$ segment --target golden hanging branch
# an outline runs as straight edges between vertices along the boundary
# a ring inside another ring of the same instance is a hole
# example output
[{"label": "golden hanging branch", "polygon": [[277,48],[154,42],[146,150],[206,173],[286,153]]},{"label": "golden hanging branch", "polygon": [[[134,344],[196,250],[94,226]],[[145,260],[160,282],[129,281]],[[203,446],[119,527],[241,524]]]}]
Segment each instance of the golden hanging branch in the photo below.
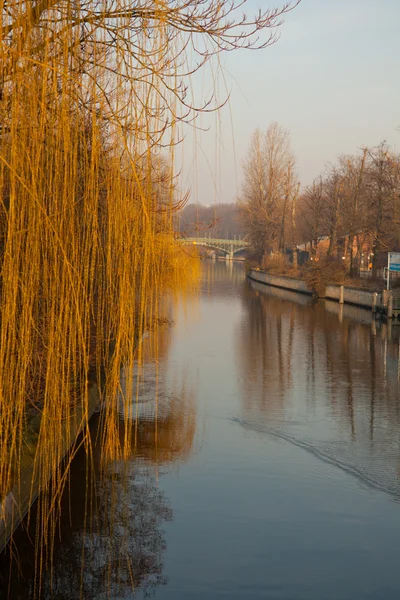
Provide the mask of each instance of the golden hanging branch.
[{"label": "golden hanging branch", "polygon": [[[195,100],[188,97],[188,77],[211,61],[220,53],[240,49],[262,49],[277,40],[277,30],[284,16],[301,1],[287,2],[279,8],[261,10],[252,18],[243,13],[248,0],[109,0],[103,1],[39,0],[35,2],[7,1],[0,2],[2,18],[1,49],[4,83],[11,81],[16,70],[23,69],[31,61],[65,72],[66,51],[68,56],[68,72],[73,81],[78,71],[98,79],[98,90],[101,95],[108,95],[111,86],[100,85],[99,76],[119,79],[119,85],[124,84],[127,97],[131,96],[141,104],[146,102],[146,96],[153,91],[157,92],[159,105],[155,111],[159,116],[166,105],[173,114],[171,119],[164,118],[165,123],[178,118],[188,119],[193,111],[216,109],[220,104],[215,97],[197,104]],[[176,115],[174,100],[184,111]]]},{"label": "golden hanging branch", "polygon": [[[174,177],[174,149],[179,121],[191,121],[200,110],[215,110],[220,103],[216,93],[206,102],[190,96],[190,76],[204,67],[218,68],[219,53],[233,50],[262,48],[272,43],[283,16],[299,2],[258,13],[253,19],[241,14],[248,2],[244,0],[0,0],[0,374],[0,498],[0,503],[23,479],[23,467],[28,463],[32,480],[28,493],[32,498],[42,489],[37,540],[54,535],[57,504],[67,479],[60,466],[65,455],[67,469],[76,449],[76,432],[81,429],[89,456],[90,446],[87,423],[92,408],[88,383],[89,375],[100,383],[100,373],[105,374],[103,460],[128,455],[134,434],[128,431],[122,441],[118,436],[118,423],[134,401],[135,387],[130,380],[121,399],[121,364],[132,374],[135,361],[142,361],[141,340],[148,323],[157,322],[160,297],[193,283],[199,266],[174,240],[173,214],[188,198],[179,192]],[[45,568],[45,550],[36,563]],[[164,162],[161,149],[170,151]]]}]

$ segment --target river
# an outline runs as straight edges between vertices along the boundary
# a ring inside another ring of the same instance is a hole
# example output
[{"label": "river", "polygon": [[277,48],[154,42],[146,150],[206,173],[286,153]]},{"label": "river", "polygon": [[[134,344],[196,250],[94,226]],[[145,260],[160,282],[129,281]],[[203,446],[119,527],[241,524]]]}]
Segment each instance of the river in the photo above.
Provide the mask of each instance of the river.
[{"label": "river", "polygon": [[[144,598],[150,595],[158,600],[276,599],[283,600],[397,600],[400,596],[399,546],[400,536],[400,464],[399,329],[376,324],[368,311],[321,302],[314,305],[308,297],[247,282],[242,264],[204,262],[201,293],[193,299],[178,303],[174,310],[175,325],[160,334],[157,362],[149,351],[140,381],[136,449],[125,463],[113,462],[97,481],[95,468],[87,464],[83,450],[75,459],[61,510],[60,528],[54,544],[53,570],[44,573],[41,597],[63,599]],[[10,598],[32,598],[34,586],[35,558],[26,534],[16,536],[20,569],[12,568],[9,583],[2,565],[3,592],[9,584]],[[95,441],[100,416],[91,424]],[[86,494],[86,481],[93,481],[91,494]],[[125,426],[121,417],[121,436]]]}]

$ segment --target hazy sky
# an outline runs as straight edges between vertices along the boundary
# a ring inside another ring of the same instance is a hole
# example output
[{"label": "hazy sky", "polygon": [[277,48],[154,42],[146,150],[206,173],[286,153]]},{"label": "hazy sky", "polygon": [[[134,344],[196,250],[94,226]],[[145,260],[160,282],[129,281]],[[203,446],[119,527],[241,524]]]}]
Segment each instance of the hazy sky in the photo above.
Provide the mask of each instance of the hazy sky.
[{"label": "hazy sky", "polygon": [[[183,147],[183,185],[192,190],[192,200],[205,204],[232,201],[240,190],[243,161],[251,134],[257,126],[265,130],[273,120],[291,131],[292,148],[297,158],[298,173],[303,186],[309,183],[324,170],[326,163],[334,162],[337,155],[355,153],[363,145],[375,146],[385,139],[395,150],[400,150],[400,0],[302,0],[299,6],[289,14],[280,30],[280,39],[274,46],[255,52],[241,51],[229,54],[225,59],[224,74],[231,101],[217,116],[201,118],[200,123],[209,129],[205,132],[188,132]],[[279,5],[279,0],[251,0],[246,5],[246,14],[259,7]],[[211,86],[209,78],[194,82],[194,88]],[[221,93],[223,79],[219,77]]]}]

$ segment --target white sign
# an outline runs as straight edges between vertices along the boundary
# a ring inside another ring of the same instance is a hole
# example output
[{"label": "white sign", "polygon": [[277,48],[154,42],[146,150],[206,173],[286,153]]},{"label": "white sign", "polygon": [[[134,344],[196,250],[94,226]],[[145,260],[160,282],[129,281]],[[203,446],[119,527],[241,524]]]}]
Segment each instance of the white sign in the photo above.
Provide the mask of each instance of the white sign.
[{"label": "white sign", "polygon": [[388,267],[389,271],[396,272],[400,272],[400,253],[398,252],[392,252],[388,253]]}]

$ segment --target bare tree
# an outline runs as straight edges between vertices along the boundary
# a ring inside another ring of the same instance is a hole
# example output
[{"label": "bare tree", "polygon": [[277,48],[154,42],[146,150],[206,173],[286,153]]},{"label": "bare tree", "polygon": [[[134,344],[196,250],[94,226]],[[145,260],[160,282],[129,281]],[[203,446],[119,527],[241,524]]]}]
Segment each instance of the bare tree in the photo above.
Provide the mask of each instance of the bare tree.
[{"label": "bare tree", "polygon": [[239,206],[235,203],[225,203],[208,206],[192,203],[190,203],[177,213],[175,221],[176,225],[176,231],[183,236],[192,237],[198,237],[209,236],[215,238],[232,239],[242,237],[245,235],[242,224],[239,217]]},{"label": "bare tree", "polygon": [[343,179],[339,167],[333,166],[325,182],[325,197],[326,207],[325,211],[327,216],[327,220],[329,240],[329,245],[327,253],[328,256],[337,256],[338,236],[338,231],[340,226],[341,216],[341,210],[343,202]]},{"label": "bare tree", "polygon": [[368,216],[367,227],[372,239],[373,248],[372,267],[373,278],[377,276],[379,254],[382,249],[390,250],[388,242],[395,232],[396,225],[394,221],[395,210],[399,192],[399,160],[389,149],[384,141],[377,147],[367,151],[367,177],[366,182],[368,199],[367,204]]},{"label": "bare tree", "polygon": [[[365,171],[367,154],[367,150],[365,147],[362,152],[361,156],[344,156],[340,157],[339,162],[341,166],[343,187],[343,205],[342,209],[343,227],[344,231],[347,232],[348,240],[349,272],[352,278],[358,273],[362,241],[365,235],[367,213],[365,204],[366,200],[365,189]],[[356,251],[354,254],[354,243],[356,243]]]},{"label": "bare tree", "polygon": [[293,266],[296,269],[298,265],[297,242],[297,226],[296,222],[297,206],[297,201],[299,193],[300,187],[300,183],[298,180],[297,186],[293,191],[291,207],[290,211],[291,213],[292,242],[292,246]]},{"label": "bare tree", "polygon": [[281,208],[281,221],[279,239],[279,252],[284,255],[286,244],[286,234],[288,222],[287,220],[290,215],[292,215],[291,225],[293,226],[294,219],[293,216],[293,211],[295,211],[296,199],[299,187],[295,170],[295,161],[294,156],[289,153],[286,169],[283,179],[283,198]]},{"label": "bare tree", "polygon": [[[134,361],[144,355],[138,342],[157,315],[159,296],[186,283],[198,268],[187,261],[173,240],[172,219],[175,204],[173,169],[173,147],[179,140],[179,123],[192,121],[200,111],[217,109],[226,100],[212,92],[210,97],[193,97],[190,82],[191,75],[207,66],[214,71],[219,69],[222,53],[239,49],[262,48],[271,44],[290,4],[257,12],[254,18],[242,15],[249,0],[0,0],[0,256],[0,302],[1,306],[0,371],[7,374],[0,387],[0,499],[17,483],[31,424],[36,438],[31,496],[36,484],[43,493],[38,512],[44,519],[35,532],[47,539],[36,559],[38,585],[46,557],[50,566],[60,495],[67,480],[61,462],[67,470],[76,449],[74,429],[80,423],[86,443],[89,400],[88,376],[93,368],[105,383],[103,453],[105,464],[127,450],[116,438],[120,399],[120,364],[132,373]],[[158,160],[160,147],[168,147],[171,163]],[[125,407],[130,406],[134,385],[124,397]]]},{"label": "bare tree", "polygon": [[356,276],[360,261],[362,247],[365,241],[372,245],[372,275],[376,278],[380,251],[400,248],[400,158],[389,149],[386,143],[383,143],[373,149],[363,148],[361,154],[352,156],[341,156],[336,164],[331,166],[327,173],[309,186],[301,196],[299,223],[304,240],[311,243],[311,254],[315,255],[316,246],[323,235],[328,235],[329,239],[328,256],[337,256],[340,239],[344,245],[344,256],[349,258],[349,271],[351,276]]},{"label": "bare tree", "polygon": [[[301,1],[286,2],[279,8],[259,10],[252,19],[242,12],[249,0],[180,0],[157,2],[150,0],[10,0],[0,2],[1,25],[0,29],[3,47],[0,94],[4,101],[3,108],[9,107],[16,77],[31,76],[32,69],[38,70],[41,77],[48,79],[50,99],[56,92],[79,97],[83,105],[93,101],[94,88],[97,102],[107,107],[125,133],[130,132],[137,136],[140,130],[139,123],[146,119],[145,144],[161,142],[165,130],[182,120],[191,121],[198,111],[215,109],[225,102],[225,98],[218,98],[216,91],[208,98],[194,99],[190,92],[190,75],[208,65],[212,68],[218,68],[218,57],[221,53],[238,49],[265,48],[276,41],[276,32],[285,14]],[[1,118],[2,128],[8,126]]]},{"label": "bare tree", "polygon": [[312,185],[308,186],[300,197],[299,206],[299,222],[302,232],[302,236],[305,242],[310,242],[312,257],[315,257],[318,244],[327,231],[327,221],[325,211],[326,208],[324,190],[324,183],[321,176],[313,181]]},{"label": "bare tree", "polygon": [[274,122],[269,127],[264,134],[259,128],[252,134],[248,154],[243,166],[243,174],[242,193],[239,199],[244,225],[255,253],[260,260],[264,254],[275,246],[282,253],[285,248],[285,235],[288,215],[298,188],[295,170],[295,160],[290,148],[290,139],[289,132]]}]

